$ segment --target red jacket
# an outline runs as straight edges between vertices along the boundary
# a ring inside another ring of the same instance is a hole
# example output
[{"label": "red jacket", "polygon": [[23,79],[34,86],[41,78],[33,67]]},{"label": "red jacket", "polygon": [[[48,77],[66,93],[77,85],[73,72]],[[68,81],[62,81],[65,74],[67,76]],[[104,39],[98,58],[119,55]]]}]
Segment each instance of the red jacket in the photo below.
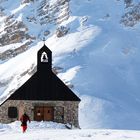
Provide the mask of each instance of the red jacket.
[{"label": "red jacket", "polygon": [[21,123],[22,122],[21,126],[27,126],[27,121],[31,122],[30,121],[30,120],[29,116],[27,114],[23,114],[20,119]]}]

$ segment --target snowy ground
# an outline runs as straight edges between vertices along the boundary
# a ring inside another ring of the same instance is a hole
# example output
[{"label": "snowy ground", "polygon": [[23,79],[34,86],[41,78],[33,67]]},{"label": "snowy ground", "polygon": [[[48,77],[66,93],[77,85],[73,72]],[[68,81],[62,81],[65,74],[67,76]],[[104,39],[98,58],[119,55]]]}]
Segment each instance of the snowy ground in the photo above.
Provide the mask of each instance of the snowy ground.
[{"label": "snowy ground", "polygon": [[20,122],[16,122],[6,125],[5,123],[4,125],[0,124],[0,136],[1,140],[140,140],[140,131],[122,130],[103,130],[97,129],[76,129],[70,130],[66,129],[64,125],[50,122],[45,123],[43,122],[37,123],[39,122],[31,122],[29,125],[28,131],[27,132],[23,134],[20,127]]}]

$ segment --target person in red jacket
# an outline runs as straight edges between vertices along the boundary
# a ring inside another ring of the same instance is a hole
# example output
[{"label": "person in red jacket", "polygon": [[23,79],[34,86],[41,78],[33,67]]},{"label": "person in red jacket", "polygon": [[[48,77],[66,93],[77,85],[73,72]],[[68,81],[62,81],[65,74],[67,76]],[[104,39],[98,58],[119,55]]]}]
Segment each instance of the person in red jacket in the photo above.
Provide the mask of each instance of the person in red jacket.
[{"label": "person in red jacket", "polygon": [[23,132],[24,133],[26,131],[27,127],[27,121],[31,122],[30,121],[30,118],[29,117],[25,112],[21,117],[20,119]]}]

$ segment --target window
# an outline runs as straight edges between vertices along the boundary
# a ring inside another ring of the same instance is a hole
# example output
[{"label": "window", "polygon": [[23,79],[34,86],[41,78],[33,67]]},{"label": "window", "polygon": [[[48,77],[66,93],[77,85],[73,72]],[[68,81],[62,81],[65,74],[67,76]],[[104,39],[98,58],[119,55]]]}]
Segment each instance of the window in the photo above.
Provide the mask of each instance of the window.
[{"label": "window", "polygon": [[18,113],[16,112],[18,112],[16,107],[9,107],[8,110],[8,117],[11,118],[17,118],[18,117]]},{"label": "window", "polygon": [[48,57],[46,53],[44,51],[41,56],[41,62],[48,62]]}]

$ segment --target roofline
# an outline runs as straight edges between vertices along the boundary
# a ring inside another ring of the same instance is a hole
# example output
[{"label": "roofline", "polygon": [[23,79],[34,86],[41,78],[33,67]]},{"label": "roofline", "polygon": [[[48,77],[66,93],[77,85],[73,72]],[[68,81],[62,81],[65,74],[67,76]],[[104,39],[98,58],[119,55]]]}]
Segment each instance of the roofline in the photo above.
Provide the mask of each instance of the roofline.
[{"label": "roofline", "polygon": [[10,96],[5,100],[0,104],[1,107],[10,97]]},{"label": "roofline", "polygon": [[1,107],[5,102],[9,101],[8,100],[21,101],[53,101],[57,102],[58,101],[58,102],[62,101],[66,102],[81,102],[81,98],[79,101],[77,100],[22,100],[12,99],[8,99],[11,97],[9,96],[5,101],[0,104]]}]

